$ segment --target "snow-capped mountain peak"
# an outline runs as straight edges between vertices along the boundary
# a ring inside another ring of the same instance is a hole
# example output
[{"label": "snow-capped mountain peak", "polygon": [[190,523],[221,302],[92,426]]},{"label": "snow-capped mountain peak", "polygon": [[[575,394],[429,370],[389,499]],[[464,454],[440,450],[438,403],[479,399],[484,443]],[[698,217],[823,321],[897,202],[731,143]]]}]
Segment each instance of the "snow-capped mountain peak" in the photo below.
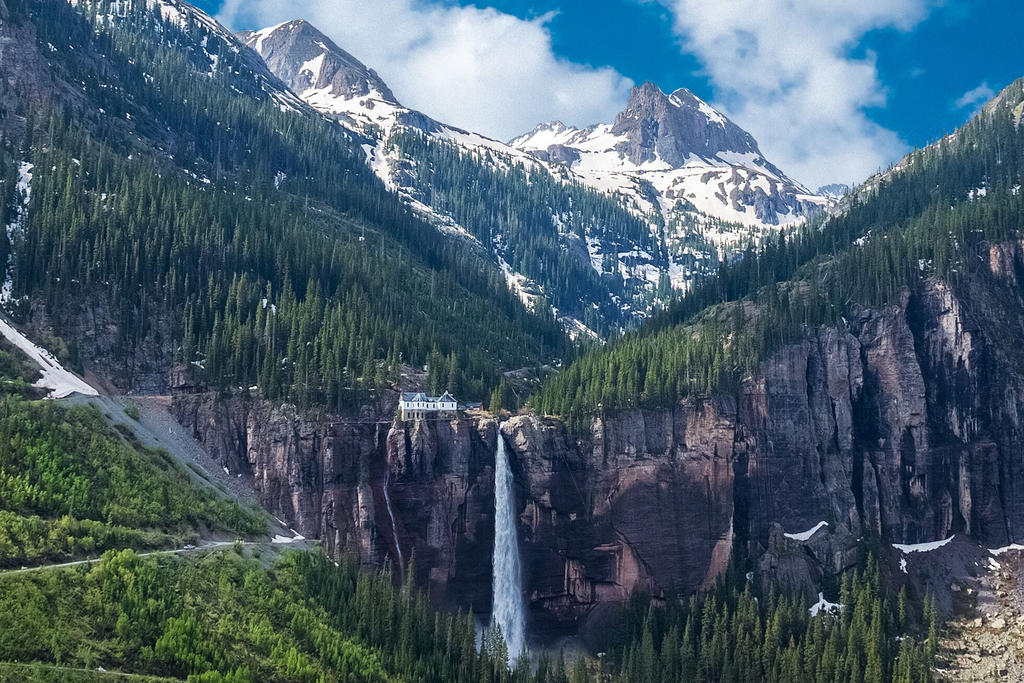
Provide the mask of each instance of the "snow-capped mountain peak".
[{"label": "snow-capped mountain peak", "polygon": [[[599,124],[581,130],[558,123],[545,124],[509,143],[545,162],[565,164],[586,183],[603,190],[620,192],[633,199],[642,210],[662,214],[668,223],[682,214],[701,214],[710,219],[761,229],[800,221],[825,203],[764,158],[754,137],[684,87],[668,95],[651,82],[634,87],[624,110],[609,124]],[[726,228],[722,242],[734,241]]]},{"label": "snow-capped mountain peak", "polygon": [[328,90],[333,95],[348,98],[368,96],[372,94],[391,105],[400,106],[392,91],[377,74],[353,56],[339,47],[325,35],[305,20],[294,20],[254,32],[248,31],[239,33],[238,37],[262,56],[270,68],[298,94],[311,90]]},{"label": "snow-capped mountain peak", "polygon": [[389,131],[399,123],[426,131],[435,129],[440,125],[428,117],[402,106],[388,86],[375,71],[335,44],[331,39],[305,20],[294,20],[256,31],[240,31],[238,38],[262,57],[270,69],[309,105],[324,113],[338,118],[360,133],[367,133],[368,129],[377,128]]}]

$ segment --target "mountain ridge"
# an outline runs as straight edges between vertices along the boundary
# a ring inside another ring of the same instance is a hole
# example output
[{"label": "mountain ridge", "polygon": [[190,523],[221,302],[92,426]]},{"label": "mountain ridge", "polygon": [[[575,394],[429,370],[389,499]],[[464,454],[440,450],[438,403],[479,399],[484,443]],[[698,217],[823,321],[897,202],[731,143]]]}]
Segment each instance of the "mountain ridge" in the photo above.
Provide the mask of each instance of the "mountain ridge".
[{"label": "mountain ridge", "polygon": [[[302,19],[239,35],[303,101],[364,137],[368,164],[387,186],[423,216],[449,234],[474,239],[506,273],[509,286],[530,306],[548,306],[572,335],[599,336],[631,328],[675,290],[685,289],[697,277],[713,271],[718,261],[736,256],[746,245],[819,211],[828,201],[814,196],[764,159],[751,136],[684,88],[666,96],[653,83],[635,87],[626,107],[613,124],[598,124],[581,131],[558,124],[559,135],[581,137],[586,145],[535,145],[521,137],[507,144],[435,120],[403,105],[376,73]],[[520,191],[497,176],[544,174],[549,178],[545,195],[537,197],[551,214],[540,220],[536,207],[507,207],[515,214],[509,225],[482,225],[475,216],[453,214],[443,197],[461,193],[449,170],[435,166],[449,163],[453,153],[460,155],[461,173],[475,176],[474,165],[490,176],[491,196],[513,197]],[[609,198],[646,228],[643,237],[636,228],[608,230],[613,223],[599,217],[585,221],[576,214],[568,195],[582,191]],[[579,299],[549,274],[582,265],[590,269],[584,295]],[[409,129],[425,136],[428,150],[414,151],[423,146],[401,133]],[[545,239],[547,253],[538,261],[530,245]],[[511,230],[534,231],[518,237]]]}]

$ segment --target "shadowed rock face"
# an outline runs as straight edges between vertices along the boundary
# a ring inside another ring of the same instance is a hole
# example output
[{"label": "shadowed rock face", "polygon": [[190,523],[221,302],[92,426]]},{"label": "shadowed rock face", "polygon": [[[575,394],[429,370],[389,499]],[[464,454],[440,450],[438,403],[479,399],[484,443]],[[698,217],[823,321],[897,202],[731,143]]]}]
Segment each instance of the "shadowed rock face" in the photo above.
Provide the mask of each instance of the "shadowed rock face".
[{"label": "shadowed rock face", "polygon": [[[599,604],[624,600],[634,589],[691,591],[712,580],[726,566],[734,540],[764,557],[760,568],[789,582],[806,585],[817,571],[836,572],[853,561],[850,540],[872,531],[891,541],[913,543],[966,534],[991,547],[1024,541],[1024,456],[1019,413],[1024,387],[1023,247],[1014,244],[992,246],[989,275],[956,288],[928,279],[885,310],[862,310],[841,329],[819,328],[775,353],[735,396],[685,401],[670,409],[626,411],[595,419],[586,435],[572,436],[559,421],[522,414],[499,424],[485,417],[433,422],[391,422],[386,408],[379,424],[307,419],[263,402],[217,401],[207,395],[178,396],[175,412],[228,468],[248,476],[269,509],[307,536],[322,538],[329,549],[353,552],[372,566],[396,555],[381,488],[388,479],[402,555],[415,558],[416,579],[442,602],[487,611],[490,601],[494,453],[498,428],[507,440],[518,483],[524,580],[534,633],[574,627]],[[781,533],[807,530],[826,520],[830,529],[803,546],[815,558],[812,564],[793,555]]]}]

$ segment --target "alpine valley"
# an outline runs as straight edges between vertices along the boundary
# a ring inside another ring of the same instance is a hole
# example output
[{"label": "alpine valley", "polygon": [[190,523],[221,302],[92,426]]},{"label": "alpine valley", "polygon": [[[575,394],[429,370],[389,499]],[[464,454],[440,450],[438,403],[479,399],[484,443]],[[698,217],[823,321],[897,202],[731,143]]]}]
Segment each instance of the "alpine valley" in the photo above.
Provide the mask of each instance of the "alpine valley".
[{"label": "alpine valley", "polygon": [[616,122],[575,131],[557,122],[538,126],[535,130],[506,144],[435,121],[424,114],[403,107],[379,76],[307,22],[299,20],[258,31],[241,33],[238,37],[263,57],[271,71],[312,107],[335,119],[359,138],[369,164],[384,184],[440,230],[464,237],[504,271],[510,287],[528,307],[551,307],[569,334],[598,338],[636,326],[656,305],[765,237],[820,212],[830,201],[807,191],[762,157],[754,138],[684,88],[668,96],[651,82],[635,89]]},{"label": "alpine valley", "polygon": [[615,120],[579,129],[552,121],[503,143],[407,108],[376,72],[304,20],[236,34],[182,0],[0,0],[0,305],[0,680],[391,681],[900,681],[1023,679],[1024,671],[1024,214],[1024,78],[1011,84],[956,131],[854,187],[807,189],[766,158],[752,136],[685,88],[667,94],[650,82],[634,88]]}]

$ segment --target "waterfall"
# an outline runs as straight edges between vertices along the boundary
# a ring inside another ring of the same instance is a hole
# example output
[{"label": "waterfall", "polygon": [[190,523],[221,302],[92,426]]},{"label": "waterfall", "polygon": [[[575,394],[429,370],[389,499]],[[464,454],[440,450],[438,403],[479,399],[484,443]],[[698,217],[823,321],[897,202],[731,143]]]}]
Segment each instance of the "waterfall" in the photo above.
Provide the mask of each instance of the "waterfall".
[{"label": "waterfall", "polygon": [[515,507],[514,477],[510,467],[504,439],[499,430],[495,460],[495,538],[493,554],[493,586],[492,625],[498,625],[505,640],[510,662],[515,662],[522,652],[525,638],[525,621]]},{"label": "waterfall", "polygon": [[400,583],[404,584],[404,572],[405,570],[403,557],[397,532],[397,528],[389,494],[390,472],[390,468],[386,471],[383,489],[383,496],[390,522],[394,544],[397,555],[397,559],[399,570],[399,577]]}]

